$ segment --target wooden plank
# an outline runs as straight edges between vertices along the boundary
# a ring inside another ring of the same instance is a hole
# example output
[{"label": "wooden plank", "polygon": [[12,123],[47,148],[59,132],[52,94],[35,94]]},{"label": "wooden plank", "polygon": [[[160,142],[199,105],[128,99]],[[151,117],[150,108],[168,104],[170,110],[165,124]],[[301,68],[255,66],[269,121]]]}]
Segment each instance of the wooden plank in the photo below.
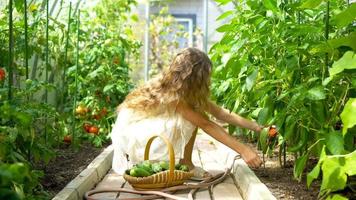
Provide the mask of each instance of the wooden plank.
[{"label": "wooden plank", "polygon": [[216,200],[220,200],[218,199],[224,200],[235,199],[240,200],[244,199],[241,196],[239,191],[232,177],[230,175],[229,177],[225,179],[223,183],[218,184],[213,188],[213,192],[214,198]]},{"label": "wooden plank", "polygon": [[[101,182],[97,185],[95,189],[103,189],[107,188],[114,189],[118,189],[122,187],[125,182],[125,181],[122,176],[119,175],[110,170],[108,173]],[[101,193],[93,195],[91,195],[95,198],[104,200],[115,200],[117,196],[118,193],[116,192],[110,192],[106,193]]]},{"label": "wooden plank", "polygon": [[204,188],[206,189],[200,189],[195,195],[194,199],[197,200],[207,200],[211,199],[210,200],[212,199],[209,191],[208,188]]},{"label": "wooden plank", "polygon": [[223,183],[225,182],[218,184],[213,188],[213,192],[214,200],[243,200],[243,199],[240,194],[235,185],[230,183]]},{"label": "wooden plank", "polygon": [[202,165],[200,157],[198,151],[197,145],[195,145],[192,153],[192,161],[194,165],[198,167],[202,167]]},{"label": "wooden plank", "polygon": [[210,144],[210,140],[200,140],[199,143],[200,141],[198,148],[198,152],[201,159],[203,169],[207,171],[213,175],[223,172],[225,168],[226,167],[220,164],[220,163],[216,161],[217,157],[216,152],[216,148],[211,142]]},{"label": "wooden plank", "polygon": [[[198,138],[199,144],[198,148],[202,163],[203,168],[213,174],[217,173],[222,172],[231,165],[236,153],[209,136],[205,136]],[[212,190],[213,200],[219,199],[223,200],[228,199],[242,199],[241,195],[232,177],[228,177],[224,182],[216,185]]]}]

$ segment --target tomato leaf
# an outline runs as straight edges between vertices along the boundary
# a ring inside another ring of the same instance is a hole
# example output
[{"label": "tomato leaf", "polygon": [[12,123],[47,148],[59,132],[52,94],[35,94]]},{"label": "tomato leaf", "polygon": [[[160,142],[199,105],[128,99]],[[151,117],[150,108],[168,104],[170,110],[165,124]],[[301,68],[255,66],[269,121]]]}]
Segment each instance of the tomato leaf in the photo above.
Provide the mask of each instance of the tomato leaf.
[{"label": "tomato leaf", "polygon": [[234,13],[234,11],[232,10],[228,10],[230,11],[227,11],[222,14],[216,19],[217,21],[220,20],[224,19],[228,17]]},{"label": "tomato leaf", "polygon": [[257,78],[258,73],[258,69],[255,69],[246,79],[246,87],[249,92],[252,88]]},{"label": "tomato leaf", "polygon": [[321,2],[325,1],[323,0],[308,0],[304,2],[300,7],[300,8],[305,9],[310,9],[315,8],[321,4]]},{"label": "tomato leaf", "polygon": [[261,148],[261,149],[264,155],[266,153],[268,145],[267,143],[268,135],[268,128],[264,128],[260,133],[259,141]]},{"label": "tomato leaf", "polygon": [[326,156],[325,147],[325,145],[321,151],[319,160],[317,164],[313,169],[312,171],[307,174],[307,187],[309,188],[311,183],[312,183],[313,180],[317,179],[320,173],[320,169],[321,165],[325,158]]},{"label": "tomato leaf", "polygon": [[331,20],[332,24],[333,23],[340,28],[344,27],[353,22],[356,18],[356,5],[355,3],[351,3],[349,7],[333,17]]},{"label": "tomato leaf", "polygon": [[328,40],[328,44],[333,48],[335,49],[342,46],[346,46],[350,47],[354,50],[356,50],[356,32],[353,32],[348,35],[347,36],[334,39]]},{"label": "tomato leaf", "polygon": [[327,134],[325,139],[327,149],[334,155],[339,155],[343,153],[344,151],[344,142],[343,137],[340,132],[335,131]]},{"label": "tomato leaf", "polygon": [[321,100],[326,98],[325,91],[324,93],[324,88],[319,86],[318,86],[316,87],[315,87],[307,91],[307,98],[311,100]]},{"label": "tomato leaf", "polygon": [[294,171],[294,177],[299,181],[301,181],[301,177],[303,172],[305,168],[305,166],[309,157],[309,154],[307,153],[301,156],[295,161],[294,169],[293,173]]},{"label": "tomato leaf", "polygon": [[258,117],[257,122],[260,124],[266,124],[267,121],[270,117],[270,112],[268,108],[264,108],[260,110],[258,114]]},{"label": "tomato leaf", "polygon": [[347,200],[349,199],[345,197],[338,194],[333,195],[329,196],[326,200]]},{"label": "tomato leaf", "polygon": [[356,58],[355,54],[351,51],[347,51],[339,60],[334,62],[331,69],[329,70],[330,76],[333,76],[341,72],[345,69],[356,69]]},{"label": "tomato leaf", "polygon": [[347,175],[345,173],[345,169],[341,166],[344,166],[344,159],[340,159],[339,157],[328,157],[326,158],[325,158],[322,164],[323,177],[321,185],[321,190],[328,190],[335,191],[340,190],[345,188],[347,179]]},{"label": "tomato leaf", "polygon": [[218,5],[224,5],[229,3],[230,2],[232,1],[230,0],[216,0],[214,1],[220,4]]},{"label": "tomato leaf", "polygon": [[225,32],[230,31],[234,29],[234,25],[232,24],[225,24],[221,26],[216,29],[217,32]]},{"label": "tomato leaf", "polygon": [[356,98],[350,98],[345,105],[345,106],[340,116],[343,123],[343,132],[342,130],[343,135],[345,135],[347,131],[348,128],[351,128],[356,125]]},{"label": "tomato leaf", "polygon": [[356,150],[351,153],[346,155],[345,158],[345,172],[350,176],[356,175]]},{"label": "tomato leaf", "polygon": [[273,11],[274,12],[278,12],[277,2],[274,0],[263,0],[263,3],[266,8]]}]

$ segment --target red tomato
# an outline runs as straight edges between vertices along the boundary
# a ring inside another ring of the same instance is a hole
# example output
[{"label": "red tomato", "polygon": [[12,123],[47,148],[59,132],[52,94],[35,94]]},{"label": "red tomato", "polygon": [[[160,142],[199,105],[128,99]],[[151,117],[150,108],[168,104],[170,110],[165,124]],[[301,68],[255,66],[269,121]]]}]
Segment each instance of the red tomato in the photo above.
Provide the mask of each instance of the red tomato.
[{"label": "red tomato", "polygon": [[105,106],[104,109],[103,107],[100,113],[102,116],[108,115],[107,114],[107,110]]},{"label": "red tomato", "polygon": [[99,131],[99,128],[95,126],[91,126],[89,130],[89,133],[93,133],[93,134],[97,135]]},{"label": "red tomato", "polygon": [[75,109],[76,114],[81,115],[83,115],[87,112],[87,108],[81,105],[79,105],[76,109],[76,111]]},{"label": "red tomato", "polygon": [[111,102],[110,96],[106,96],[106,102],[109,103],[110,103],[110,100]]},{"label": "red tomato", "polygon": [[89,131],[91,127],[92,126],[88,123],[84,123],[83,125],[83,129],[88,133],[89,133]]},{"label": "red tomato", "polygon": [[71,143],[72,141],[72,136],[70,135],[66,135],[65,137],[64,135],[63,141],[66,143]]},{"label": "red tomato", "polygon": [[113,60],[113,63],[116,64],[120,64],[120,59],[117,57],[116,56]]},{"label": "red tomato", "polygon": [[273,125],[269,128],[268,135],[269,133],[269,137],[273,138],[274,137],[278,134],[278,132],[276,128],[277,127]]},{"label": "red tomato", "polygon": [[6,75],[6,73],[4,69],[2,68],[0,68],[0,81],[3,81],[5,79]]},{"label": "red tomato", "polygon": [[101,119],[101,115],[99,114],[93,114],[92,117],[96,120],[100,120]]}]

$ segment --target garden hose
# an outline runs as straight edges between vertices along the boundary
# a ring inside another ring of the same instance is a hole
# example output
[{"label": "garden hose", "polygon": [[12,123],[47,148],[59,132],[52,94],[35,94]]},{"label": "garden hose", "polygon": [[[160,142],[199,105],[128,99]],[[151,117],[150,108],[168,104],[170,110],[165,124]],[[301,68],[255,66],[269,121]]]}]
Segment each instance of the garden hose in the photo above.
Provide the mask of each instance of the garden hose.
[{"label": "garden hose", "polygon": [[[100,200],[91,196],[91,195],[102,193],[110,193],[114,192],[125,193],[140,194],[146,196],[131,198],[124,198],[120,199],[121,200],[132,200],[137,199],[141,200],[156,199],[162,197],[171,199],[176,200],[193,200],[195,194],[199,189],[204,188],[212,187],[217,184],[223,182],[227,176],[229,176],[235,163],[235,160],[241,158],[238,154],[234,159],[230,167],[226,168],[224,172],[218,174],[211,177],[200,182],[194,183],[186,183],[182,185],[165,188],[161,190],[147,190],[143,191],[139,190],[125,188],[115,189],[105,188],[101,189],[97,189],[91,190],[85,193],[85,200]],[[171,193],[183,190],[190,190],[188,198],[184,198],[176,196]],[[116,200],[119,200],[117,196]]]}]

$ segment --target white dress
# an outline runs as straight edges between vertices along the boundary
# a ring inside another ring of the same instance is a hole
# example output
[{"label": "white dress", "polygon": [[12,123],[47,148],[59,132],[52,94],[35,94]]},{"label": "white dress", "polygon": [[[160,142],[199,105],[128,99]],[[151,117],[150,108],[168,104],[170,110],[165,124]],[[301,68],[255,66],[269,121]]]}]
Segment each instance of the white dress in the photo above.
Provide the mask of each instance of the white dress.
[{"label": "white dress", "polygon": [[[123,107],[119,112],[111,133],[112,142],[114,149],[114,153],[112,167],[115,172],[122,175],[128,168],[144,159],[144,152],[145,146],[149,138],[154,135],[161,135],[166,137],[173,145],[175,153],[176,162],[183,157],[184,148],[191,137],[193,132],[197,128],[192,123],[183,118],[180,114],[169,108],[157,108],[158,115],[150,116],[146,116],[141,112],[135,111],[135,110]],[[158,138],[152,142],[150,153],[150,160],[168,160],[168,151],[164,142]]]}]

